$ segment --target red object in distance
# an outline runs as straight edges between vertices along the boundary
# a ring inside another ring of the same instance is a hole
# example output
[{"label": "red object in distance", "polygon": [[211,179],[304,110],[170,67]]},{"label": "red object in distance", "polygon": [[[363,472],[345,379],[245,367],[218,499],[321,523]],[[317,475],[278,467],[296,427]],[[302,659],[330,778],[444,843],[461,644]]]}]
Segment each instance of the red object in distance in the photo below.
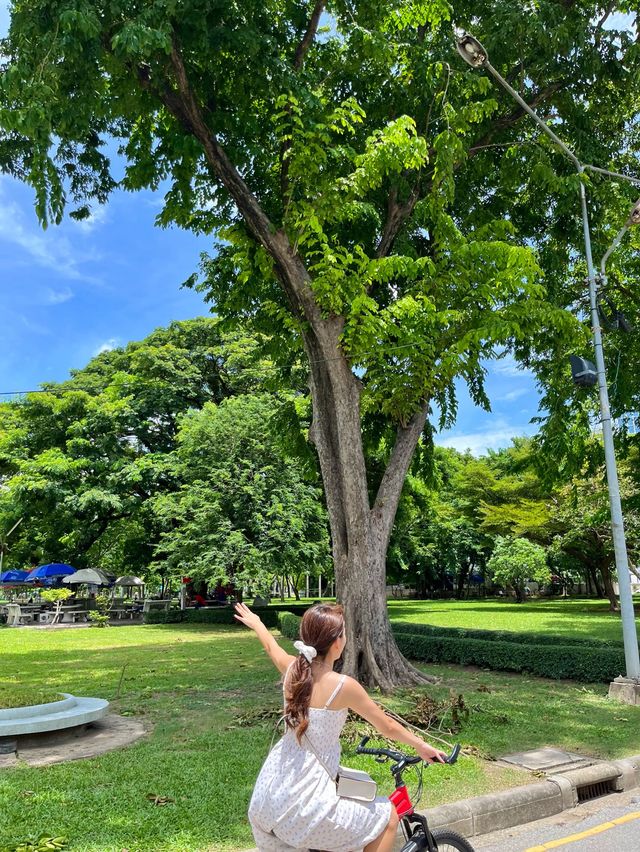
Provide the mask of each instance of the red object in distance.
[{"label": "red object in distance", "polygon": [[184,577],[183,575],[182,580],[182,584],[187,584],[191,582],[191,578],[189,577]]}]

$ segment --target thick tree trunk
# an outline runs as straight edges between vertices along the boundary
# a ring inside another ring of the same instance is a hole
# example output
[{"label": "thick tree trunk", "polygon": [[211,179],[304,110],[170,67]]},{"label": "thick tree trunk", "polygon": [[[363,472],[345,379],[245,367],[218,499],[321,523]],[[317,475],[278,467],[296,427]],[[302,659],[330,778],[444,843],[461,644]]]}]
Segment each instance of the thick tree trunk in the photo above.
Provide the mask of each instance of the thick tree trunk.
[{"label": "thick tree trunk", "polygon": [[587,570],[592,583],[595,589],[596,596],[600,598],[605,597],[605,592],[599,577],[597,569],[592,563],[587,563]]},{"label": "thick tree trunk", "polygon": [[317,323],[304,337],[311,368],[310,379],[313,408],[313,420],[309,437],[317,449],[323,480],[331,530],[337,600],[344,606],[348,640],[344,656],[344,671],[359,679],[362,683],[388,691],[397,686],[435,680],[422,674],[405,660],[398,649],[388,619],[386,595],[386,553],[402,486],[426,416],[426,407],[415,415],[407,426],[400,429],[373,507],[370,506],[367,474],[362,444],[360,402],[361,385],[340,349],[341,319],[328,319]]},{"label": "thick tree trunk", "polygon": [[363,546],[342,555],[336,575],[337,598],[344,608],[347,631],[347,644],[343,658],[343,671],[349,673],[365,685],[378,687],[385,693],[397,686],[432,682],[436,679],[417,671],[400,653],[391,630],[387,612],[386,587],[386,552],[373,531],[368,542],[363,542]]},{"label": "thick tree trunk", "polygon": [[470,573],[470,565],[471,564],[467,563],[460,566],[458,573],[457,580],[456,599],[462,599],[464,587],[465,583],[466,583]]}]

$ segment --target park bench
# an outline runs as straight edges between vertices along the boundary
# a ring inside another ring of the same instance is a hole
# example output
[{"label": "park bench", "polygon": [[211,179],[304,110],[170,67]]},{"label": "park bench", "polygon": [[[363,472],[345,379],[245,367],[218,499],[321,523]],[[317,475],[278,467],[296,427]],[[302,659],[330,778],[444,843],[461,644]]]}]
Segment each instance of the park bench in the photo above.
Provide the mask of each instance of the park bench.
[{"label": "park bench", "polygon": [[18,604],[11,603],[6,605],[7,615],[7,626],[19,626],[33,623],[33,616],[31,612],[23,612],[21,606]]}]

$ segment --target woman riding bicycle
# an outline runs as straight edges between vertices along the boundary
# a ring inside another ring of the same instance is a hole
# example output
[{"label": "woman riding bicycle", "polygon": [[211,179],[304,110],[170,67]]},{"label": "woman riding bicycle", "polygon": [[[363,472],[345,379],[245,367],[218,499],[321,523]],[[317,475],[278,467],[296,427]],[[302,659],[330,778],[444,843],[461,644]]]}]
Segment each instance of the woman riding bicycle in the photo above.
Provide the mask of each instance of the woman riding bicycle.
[{"label": "woman riding bicycle", "polygon": [[299,642],[294,643],[299,655],[294,657],[281,648],[257,615],[242,604],[236,604],[236,618],[255,632],[273,663],[283,675],[286,732],[269,754],[258,777],[249,808],[249,818],[259,852],[281,852],[320,849],[332,852],[391,852],[396,836],[399,817],[388,798],[379,797],[369,803],[338,797],[335,782],[340,756],[339,736],[350,709],[368,721],[385,737],[410,745],[426,762],[444,762],[444,753],[432,747],[391,718],[370,697],[356,680],[333,671],[334,664],[342,654],[347,641],[342,607],[319,604],[307,610],[301,621]]}]

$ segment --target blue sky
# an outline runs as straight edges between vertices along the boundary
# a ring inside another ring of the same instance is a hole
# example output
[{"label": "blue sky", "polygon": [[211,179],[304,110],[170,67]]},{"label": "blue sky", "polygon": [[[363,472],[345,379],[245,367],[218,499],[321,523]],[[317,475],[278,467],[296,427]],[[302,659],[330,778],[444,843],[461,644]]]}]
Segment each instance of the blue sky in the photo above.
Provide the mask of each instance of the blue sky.
[{"label": "blue sky", "polygon": [[[42,230],[33,211],[33,191],[8,177],[0,175],[0,315],[2,323],[2,344],[0,358],[0,392],[35,390],[41,382],[65,380],[70,369],[83,367],[99,351],[145,337],[156,327],[208,312],[200,296],[179,286],[198,266],[200,252],[211,249],[211,239],[175,229],[162,230],[153,226],[162,198],[161,194],[114,192],[108,205],[95,211],[91,220],[80,224],[67,219],[61,226]],[[487,385],[494,412],[487,414],[474,407],[462,389],[457,426],[437,437],[437,443],[476,453],[509,445],[511,437],[535,432],[529,421],[537,414],[538,398],[532,375],[518,369],[511,358],[492,365]],[[0,0],[0,32],[5,32],[8,20],[7,3]]]}]

